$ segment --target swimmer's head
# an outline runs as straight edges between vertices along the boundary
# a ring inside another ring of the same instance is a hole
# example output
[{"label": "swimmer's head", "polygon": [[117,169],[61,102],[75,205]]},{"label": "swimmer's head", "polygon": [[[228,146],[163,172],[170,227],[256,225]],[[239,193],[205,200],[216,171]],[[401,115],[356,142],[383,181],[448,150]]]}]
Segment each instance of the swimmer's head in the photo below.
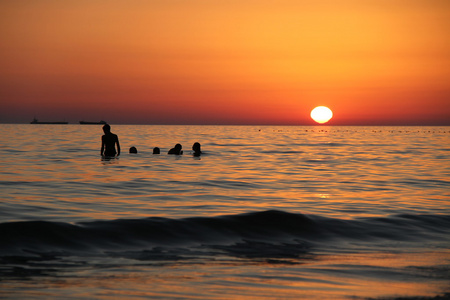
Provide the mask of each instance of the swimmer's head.
[{"label": "swimmer's head", "polygon": [[195,142],[192,147],[192,150],[196,152],[200,152],[201,151],[201,147],[200,143],[196,142]]},{"label": "swimmer's head", "polygon": [[132,146],[129,150],[129,153],[137,153],[137,148],[133,146],[133,148]]}]

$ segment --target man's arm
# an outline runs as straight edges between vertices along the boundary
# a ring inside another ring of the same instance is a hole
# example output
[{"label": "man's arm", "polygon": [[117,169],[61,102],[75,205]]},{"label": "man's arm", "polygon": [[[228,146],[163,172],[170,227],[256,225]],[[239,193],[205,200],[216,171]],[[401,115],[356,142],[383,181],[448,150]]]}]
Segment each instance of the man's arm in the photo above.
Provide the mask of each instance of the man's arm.
[{"label": "man's arm", "polygon": [[117,148],[117,156],[119,156],[121,151],[120,145],[118,137],[116,138]]},{"label": "man's arm", "polygon": [[103,154],[105,146],[104,136],[102,136],[101,150],[100,153],[102,157],[103,155]]}]

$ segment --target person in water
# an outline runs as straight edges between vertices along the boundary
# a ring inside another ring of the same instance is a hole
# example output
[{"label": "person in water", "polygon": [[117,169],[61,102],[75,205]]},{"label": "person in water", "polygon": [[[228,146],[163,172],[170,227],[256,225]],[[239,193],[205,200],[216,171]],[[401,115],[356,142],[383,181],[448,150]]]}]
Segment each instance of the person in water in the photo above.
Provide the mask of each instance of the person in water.
[{"label": "person in water", "polygon": [[137,148],[133,146],[129,149],[129,153],[133,153],[134,154],[138,153]]},{"label": "person in water", "polygon": [[158,147],[154,147],[153,150],[153,154],[160,154],[160,148]]},{"label": "person in water", "polygon": [[[103,130],[105,134],[102,136],[101,155],[105,157],[113,157],[117,155],[118,157],[120,154],[120,145],[118,137],[116,134],[111,133],[111,130],[110,125],[107,124],[103,126]],[[116,145],[117,147],[117,153],[116,150]]]},{"label": "person in water", "polygon": [[202,154],[201,147],[200,143],[196,142],[195,142],[192,147],[194,157],[195,156],[200,156]]},{"label": "person in water", "polygon": [[168,154],[182,155],[183,153],[184,152],[180,149],[182,149],[182,145],[180,144],[176,144],[174,148],[171,148],[168,152]]}]

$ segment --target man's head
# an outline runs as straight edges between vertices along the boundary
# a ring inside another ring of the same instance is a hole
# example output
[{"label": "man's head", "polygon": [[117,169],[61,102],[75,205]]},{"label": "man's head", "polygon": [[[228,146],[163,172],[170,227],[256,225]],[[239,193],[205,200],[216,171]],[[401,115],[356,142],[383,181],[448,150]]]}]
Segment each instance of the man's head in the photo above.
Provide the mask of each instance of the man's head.
[{"label": "man's head", "polygon": [[105,134],[106,134],[111,132],[111,128],[109,124],[105,124],[103,127],[103,130]]}]

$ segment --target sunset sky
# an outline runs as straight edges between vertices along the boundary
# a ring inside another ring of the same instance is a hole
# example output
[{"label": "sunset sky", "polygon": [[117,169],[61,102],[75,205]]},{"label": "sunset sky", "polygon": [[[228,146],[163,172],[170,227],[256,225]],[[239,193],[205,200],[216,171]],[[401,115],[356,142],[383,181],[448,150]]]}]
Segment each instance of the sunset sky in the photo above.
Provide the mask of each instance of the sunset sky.
[{"label": "sunset sky", "polygon": [[323,105],[333,109],[334,116],[329,125],[450,125],[450,1],[446,0],[229,0],[225,1],[205,0],[107,0],[16,0],[0,2],[0,123],[28,123],[35,117],[43,121],[94,121],[105,120],[113,124],[217,124],[304,125],[315,124],[308,115],[315,106]]}]

